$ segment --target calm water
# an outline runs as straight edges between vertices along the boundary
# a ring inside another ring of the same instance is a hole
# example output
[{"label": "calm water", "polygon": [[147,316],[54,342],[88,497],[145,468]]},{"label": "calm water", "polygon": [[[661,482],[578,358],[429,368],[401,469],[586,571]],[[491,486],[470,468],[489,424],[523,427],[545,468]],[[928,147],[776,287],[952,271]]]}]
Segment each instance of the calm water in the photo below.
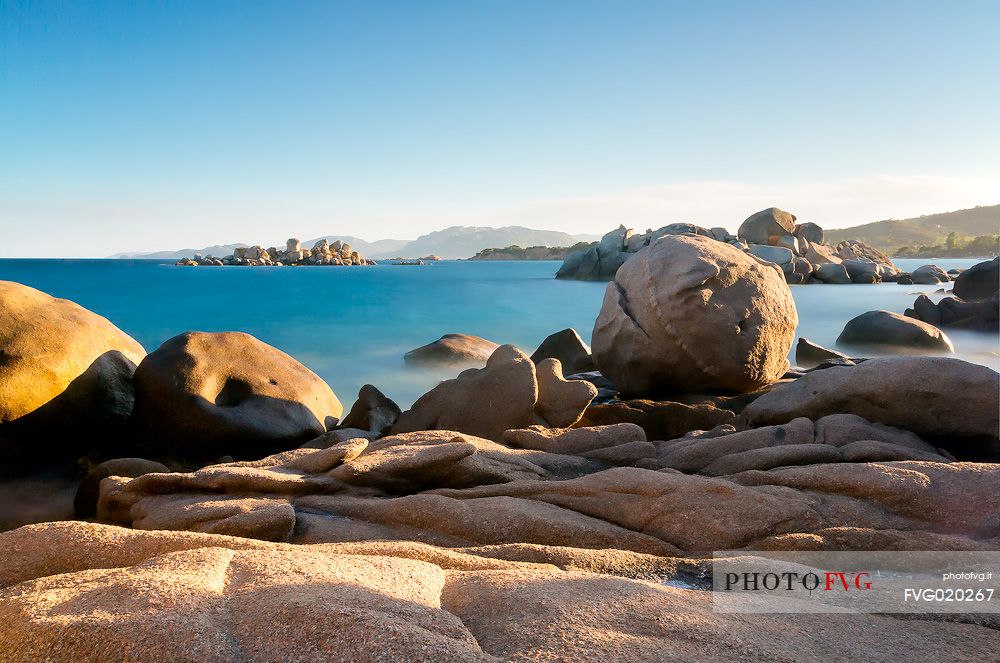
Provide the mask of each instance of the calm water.
[{"label": "calm water", "polygon": [[[159,261],[86,260],[0,260],[0,279],[21,282],[60,297],[69,298],[106,317],[151,350],[170,337],[187,330],[215,331],[232,330],[246,331],[296,357],[325,379],[349,408],[361,384],[373,383],[404,406],[455,370],[419,370],[404,366],[402,353],[451,332],[479,335],[500,343],[513,343],[530,352],[548,333],[574,326],[588,341],[603,295],[605,284],[554,280],[558,262],[444,262],[422,267],[384,265],[347,268],[186,268]],[[902,313],[920,292],[932,295],[939,287],[884,285],[823,285],[791,287],[800,316],[800,334],[831,347],[846,321],[862,312],[880,308]],[[948,331],[961,357],[997,368],[1000,363],[997,336]],[[969,266],[978,261],[953,259],[933,261],[946,269]],[[909,270],[929,260],[898,260],[900,268]]]}]

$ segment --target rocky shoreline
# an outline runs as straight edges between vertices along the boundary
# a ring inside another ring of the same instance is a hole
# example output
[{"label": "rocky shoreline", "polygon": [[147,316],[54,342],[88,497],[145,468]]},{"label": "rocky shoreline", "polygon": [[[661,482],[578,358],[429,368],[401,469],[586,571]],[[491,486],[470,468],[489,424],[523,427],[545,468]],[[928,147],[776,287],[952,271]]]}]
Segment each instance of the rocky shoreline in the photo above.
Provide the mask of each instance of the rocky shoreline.
[{"label": "rocky shoreline", "polygon": [[[910,652],[915,660],[995,656],[996,615],[951,615],[945,620],[866,616],[863,629],[851,615],[727,615],[713,611],[709,591],[713,551],[927,550],[1000,551],[1000,373],[943,355],[944,333],[916,316],[934,316],[923,303],[913,316],[877,315],[847,323],[847,342],[901,346],[910,354],[862,360],[798,340],[795,367],[786,359],[796,338],[797,313],[786,270],[749,247],[694,231],[635,240],[625,231],[619,254],[588,347],[573,329],[551,334],[532,355],[476,337],[449,335],[410,354],[409,363],[473,361],[479,364],[435,386],[404,411],[373,385],[365,385],[348,411],[327,383],[295,359],[247,334],[187,332],[148,352],[107,320],[75,304],[15,283],[0,283],[0,451],[6,485],[16,487],[42,470],[87,468],[76,494],[76,521],[33,513],[30,524],[0,534],[0,611],[5,623],[1,660],[595,660],[801,660]],[[998,295],[995,260],[962,273],[954,292],[992,313]],[[799,228],[807,253],[824,251],[812,228]],[[894,266],[869,259],[879,279]]]},{"label": "rocky shoreline", "polygon": [[325,239],[319,240],[313,247],[306,249],[302,247],[300,240],[291,237],[287,242],[284,250],[274,247],[266,249],[259,245],[247,247],[237,247],[231,255],[220,257],[196,255],[192,258],[179,259],[175,264],[181,266],[310,266],[314,265],[337,266],[376,265],[375,261],[363,257],[347,243],[337,239],[331,244]]},{"label": "rocky shoreline", "polygon": [[770,208],[751,215],[740,226],[736,236],[732,235],[723,227],[706,228],[689,223],[677,223],[643,233],[622,226],[608,233],[594,246],[570,253],[556,274],[556,278],[584,280],[611,280],[624,263],[643,248],[666,236],[693,234],[727,244],[759,259],[778,266],[788,284],[826,283],[831,284],[867,284],[894,282],[904,285],[947,283],[951,277],[930,265],[906,274],[898,269],[886,254],[862,242],[851,240],[841,242],[834,246],[824,244],[824,230],[815,223],[798,223],[795,215],[777,208]]}]

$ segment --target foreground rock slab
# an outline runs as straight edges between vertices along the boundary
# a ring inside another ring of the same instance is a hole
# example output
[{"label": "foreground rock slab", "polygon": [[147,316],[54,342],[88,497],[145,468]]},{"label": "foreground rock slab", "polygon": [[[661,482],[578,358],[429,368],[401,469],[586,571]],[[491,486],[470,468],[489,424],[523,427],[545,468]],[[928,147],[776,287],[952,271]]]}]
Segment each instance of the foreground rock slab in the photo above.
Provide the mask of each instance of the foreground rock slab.
[{"label": "foreground rock slab", "polygon": [[210,466],[192,473],[149,474],[133,479],[110,477],[102,481],[97,513],[100,521],[139,528],[207,532],[300,543],[414,539],[446,547],[524,543],[598,549],[610,547],[655,555],[708,555],[711,551],[767,545],[812,549],[826,546],[831,535],[843,549],[881,548],[888,538],[899,549],[988,549],[1000,547],[992,515],[1000,511],[1000,465],[953,462],[913,434],[839,414],[817,423],[801,418],[789,424],[739,432],[726,425],[717,433],[664,442],[647,442],[641,428],[633,424],[554,431],[540,427],[505,433],[506,445],[450,431],[415,432],[370,442],[359,439],[321,450],[299,449],[258,461]]},{"label": "foreground rock slab", "polygon": [[846,615],[729,615],[713,613],[710,593],[665,585],[683,565],[614,550],[594,551],[534,546],[483,547],[449,550],[412,542],[375,542],[304,546],[258,542],[216,535],[134,531],[82,523],[53,523],[0,534],[0,546],[17,554],[0,559],[0,617],[5,621],[0,658],[15,663],[43,660],[57,661],[206,660],[229,662],[296,661],[499,661],[512,660],[693,661],[798,661],[849,660],[861,651],[871,660],[889,660],[906,650],[914,661],[944,661],[960,651],[972,660],[990,660],[995,652],[995,632],[985,626],[958,622],[904,620],[872,615],[862,617]]}]

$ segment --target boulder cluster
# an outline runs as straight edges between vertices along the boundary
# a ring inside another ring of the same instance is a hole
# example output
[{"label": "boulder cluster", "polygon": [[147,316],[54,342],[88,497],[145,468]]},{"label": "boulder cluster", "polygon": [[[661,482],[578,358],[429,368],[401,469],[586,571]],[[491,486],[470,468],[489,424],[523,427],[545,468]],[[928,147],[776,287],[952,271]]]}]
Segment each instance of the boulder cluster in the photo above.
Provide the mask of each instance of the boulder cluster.
[{"label": "boulder cluster", "polygon": [[952,296],[945,297],[935,303],[925,295],[919,295],[911,308],[906,309],[905,316],[934,326],[985,332],[996,332],[1000,322],[1000,257],[976,265],[955,275]]},{"label": "boulder cluster", "polygon": [[262,266],[307,265],[348,266],[357,265],[373,265],[377,263],[362,256],[347,243],[336,239],[332,244],[325,239],[320,240],[310,249],[303,248],[299,239],[287,239],[285,250],[276,247],[264,248],[259,245],[236,248],[233,254],[221,258],[197,255],[192,258],[179,260],[175,265],[190,266]]},{"label": "boulder cluster", "polygon": [[851,240],[832,246],[823,243],[825,231],[815,223],[798,223],[795,215],[774,207],[752,214],[740,226],[735,237],[723,227],[704,228],[690,223],[677,223],[643,233],[622,226],[606,234],[594,247],[569,254],[556,274],[557,278],[585,280],[611,280],[624,263],[643,248],[664,237],[680,235],[697,235],[729,245],[779,267],[788,284],[822,283],[839,284],[895,281],[901,273],[888,256],[862,242]]},{"label": "boulder cluster", "polygon": [[[590,347],[569,328],[547,337],[533,355],[477,337],[449,335],[414,355],[428,361],[478,362],[430,390],[405,410],[372,385],[363,386],[347,415],[330,386],[295,359],[247,334],[187,332],[148,353],[109,322],[75,305],[14,283],[0,286],[0,440],[5,476],[65,459],[87,469],[72,505],[82,522],[47,522],[0,533],[0,615],[4,620],[0,660],[65,660],[694,660],[797,660],[820,645],[830,656],[913,651],[917,659],[941,660],[960,650],[983,659],[995,657],[996,619],[904,620],[870,615],[861,630],[849,615],[728,615],[711,610],[713,551],[1000,550],[1000,373],[960,359],[933,356],[851,358],[800,339],[796,353],[810,368],[787,365],[798,319],[784,269],[755,252],[698,232],[683,232],[645,243],[611,275]],[[910,317],[876,315],[847,325],[848,336],[873,328],[918,342],[939,337]],[[793,251],[767,219],[750,225],[781,241],[755,246]],[[815,250],[818,228],[802,227],[789,236]],[[969,276],[962,290],[979,294],[985,286]],[[74,405],[89,418],[66,417]]]}]

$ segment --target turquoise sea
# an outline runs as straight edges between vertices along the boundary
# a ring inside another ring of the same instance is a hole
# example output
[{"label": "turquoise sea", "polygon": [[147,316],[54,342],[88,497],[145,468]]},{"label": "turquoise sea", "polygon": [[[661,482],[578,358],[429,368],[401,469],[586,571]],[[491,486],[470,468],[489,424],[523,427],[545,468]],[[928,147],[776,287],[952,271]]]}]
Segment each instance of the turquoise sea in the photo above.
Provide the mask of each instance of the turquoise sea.
[{"label": "turquoise sea", "polygon": [[[71,299],[104,316],[152,350],[167,339],[186,330],[248,332],[294,356],[325,379],[349,408],[362,384],[373,383],[405,407],[441,379],[453,376],[457,370],[425,370],[404,366],[403,353],[453,331],[478,335],[500,343],[512,343],[529,352],[548,334],[572,326],[588,341],[606,284],[554,280],[558,261],[490,262],[445,261],[426,266],[226,268],[175,267],[171,262],[140,260],[0,260],[0,278],[26,284],[57,296]],[[881,308],[901,313],[922,292],[940,299],[939,286],[877,285],[813,285],[792,287],[800,318],[799,334],[831,347],[846,321],[862,312]],[[961,358],[999,368],[998,335],[948,331]],[[932,261],[945,269],[974,265],[977,260],[896,260],[904,271]]]}]

